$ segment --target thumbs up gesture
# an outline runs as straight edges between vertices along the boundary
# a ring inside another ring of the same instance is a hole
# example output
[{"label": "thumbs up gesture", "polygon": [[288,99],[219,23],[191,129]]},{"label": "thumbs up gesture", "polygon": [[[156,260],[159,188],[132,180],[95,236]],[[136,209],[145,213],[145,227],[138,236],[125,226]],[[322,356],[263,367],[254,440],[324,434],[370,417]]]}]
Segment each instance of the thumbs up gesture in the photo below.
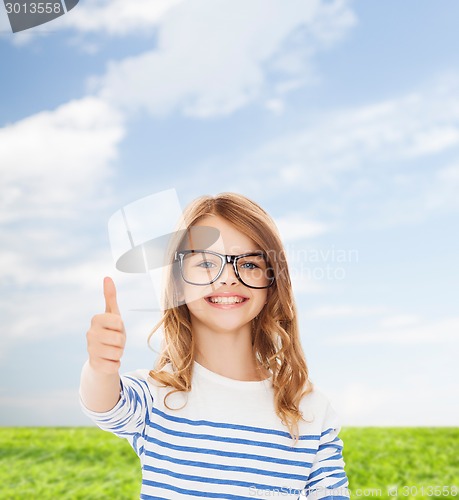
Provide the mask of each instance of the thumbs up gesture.
[{"label": "thumbs up gesture", "polygon": [[124,325],[120,313],[116,298],[116,286],[111,278],[105,277],[104,282],[105,313],[95,315],[92,319],[90,328],[86,334],[87,342],[87,348],[89,355],[89,363],[92,369],[101,374],[117,374],[121,365],[120,361],[123,354],[126,340],[126,335]]}]

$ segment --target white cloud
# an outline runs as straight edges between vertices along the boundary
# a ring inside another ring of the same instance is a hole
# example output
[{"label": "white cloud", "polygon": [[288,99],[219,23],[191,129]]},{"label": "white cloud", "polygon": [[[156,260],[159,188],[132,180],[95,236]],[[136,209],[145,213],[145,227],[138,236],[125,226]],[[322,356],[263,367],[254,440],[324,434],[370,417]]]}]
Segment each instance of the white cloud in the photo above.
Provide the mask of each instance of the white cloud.
[{"label": "white cloud", "polygon": [[111,36],[123,36],[140,32],[151,33],[151,29],[158,25],[164,16],[172,9],[183,2],[184,0],[144,0],[88,0],[84,2],[80,2],[76,8],[72,10],[71,14],[61,17],[61,28],[71,28],[83,33],[92,32],[98,34],[105,33]]},{"label": "white cloud", "polygon": [[444,168],[442,169],[438,172],[437,177],[441,182],[450,183],[454,183],[456,186],[459,182],[459,164],[455,164]]},{"label": "white cloud", "polygon": [[[354,382],[340,389],[339,393],[330,393],[330,397],[333,401],[333,405],[339,413],[343,422],[347,425],[370,425],[375,424],[371,420],[378,411],[381,411],[394,394],[390,388],[382,388],[370,387],[366,384],[362,382]],[[379,425],[383,425],[387,415],[380,415]]]},{"label": "white cloud", "polygon": [[80,416],[82,413],[79,406],[78,393],[78,387],[72,389],[57,389],[44,391],[37,393],[36,391],[27,393],[23,392],[20,396],[0,396],[0,407],[2,407],[2,416],[0,424],[5,425],[28,426],[47,426],[80,425],[82,420]]},{"label": "white cloud", "polygon": [[[311,61],[315,53],[336,44],[356,24],[356,18],[349,6],[349,0],[310,0],[249,0],[235,4],[234,0],[197,0],[191,3],[180,0],[159,0],[153,3],[146,0],[121,1],[88,0],[52,23],[53,30],[63,29],[76,31],[78,37],[70,42],[90,53],[97,52],[99,40],[85,37],[87,33],[105,33],[111,36],[140,35],[155,36],[156,47],[150,51],[119,61],[110,62],[106,74],[88,79],[90,89],[115,105],[129,110],[146,109],[154,115],[163,115],[179,110],[186,115],[202,118],[229,114],[258,99],[272,112],[279,113],[283,110],[282,94],[318,79]],[[15,36],[16,43],[26,43],[37,36],[46,36],[49,25]]]},{"label": "white cloud", "polygon": [[327,291],[327,287],[322,283],[320,283],[310,278],[302,276],[298,276],[295,272],[291,273],[292,290],[295,296],[301,294],[311,294],[324,293]]},{"label": "white cloud", "polygon": [[[154,309],[157,305],[157,299],[154,288],[147,275],[132,275],[116,271],[108,249],[99,251],[90,251],[90,241],[80,242],[83,250],[80,255],[69,253],[67,261],[60,262],[55,255],[46,253],[46,242],[34,245],[38,257],[28,250],[27,244],[20,248],[20,242],[14,240],[19,251],[13,260],[11,252],[0,253],[0,258],[3,264],[0,273],[0,285],[23,291],[19,301],[16,293],[4,294],[0,302],[0,308],[2,319],[2,342],[6,345],[12,342],[65,335],[69,336],[75,332],[75,327],[88,329],[92,315],[104,312],[104,304],[102,280],[104,276],[111,276],[114,280],[117,288],[119,305],[133,344],[146,346],[146,324],[153,326],[159,317],[158,312],[138,313],[136,309]],[[54,238],[47,243],[59,247],[58,237],[63,235],[57,231],[48,230],[48,235]],[[28,232],[23,232],[20,236],[31,242]],[[54,264],[46,265],[46,257]],[[67,233],[65,237],[72,241],[72,237]],[[84,240],[84,236],[80,234],[75,236]]]},{"label": "white cloud", "polygon": [[437,153],[449,148],[450,147],[459,145],[459,129],[451,124],[452,125],[438,125],[428,130],[421,130],[414,136],[411,144],[407,148],[406,155],[416,157],[422,155]]},{"label": "white cloud", "polygon": [[0,9],[0,34],[3,36],[9,34],[7,35],[12,35],[11,26],[10,26],[6,10],[6,9],[1,8],[3,9]]},{"label": "white cloud", "polygon": [[388,309],[386,307],[382,306],[367,307],[347,305],[341,305],[339,306],[322,306],[307,312],[307,316],[314,317],[328,318],[343,317],[356,317],[378,315],[385,313]]},{"label": "white cloud", "polygon": [[265,102],[265,107],[270,111],[275,114],[282,114],[284,111],[285,105],[284,107],[284,102],[280,99],[270,99]]},{"label": "white cloud", "polygon": [[369,331],[360,333],[344,334],[330,338],[325,343],[335,345],[339,344],[352,345],[377,344],[409,344],[413,345],[429,343],[459,343],[459,317],[454,317],[434,322],[429,323],[425,321],[421,323],[412,321],[404,324],[396,321],[390,326],[386,325],[380,330]]},{"label": "white cloud", "polygon": [[[339,223],[348,216],[350,224],[354,224],[357,213],[359,226],[372,227],[393,226],[422,220],[427,214],[451,211],[459,207],[457,161],[459,150],[459,73],[440,76],[410,93],[380,102],[308,116],[307,126],[270,139],[248,154],[238,163],[238,172],[250,171],[253,177],[263,176],[263,183],[255,183],[251,188],[251,195],[256,198],[275,198],[288,191],[290,197],[301,203],[306,192],[308,212]],[[421,162],[431,162],[429,167],[421,166]],[[356,211],[352,215],[346,211],[351,207]]]},{"label": "white cloud", "polygon": [[124,134],[124,128],[120,114],[106,103],[96,97],[88,97],[69,102],[52,111],[43,111],[0,129],[0,156],[2,160],[0,167],[2,178],[2,195],[0,203],[0,222],[9,222],[27,217],[44,216],[54,218],[68,216],[69,210],[75,213],[78,202],[94,198],[95,194],[103,191],[102,181],[110,177],[110,163],[117,158],[117,147]]},{"label": "white cloud", "polygon": [[[117,159],[118,145],[124,134],[124,125],[120,114],[106,103],[94,96],[66,103],[54,110],[41,112],[0,129],[0,172],[2,179],[0,202],[0,221],[3,238],[0,254],[0,284],[4,290],[0,302],[2,321],[2,344],[6,346],[26,338],[41,338],[65,334],[77,328],[83,314],[88,320],[94,311],[91,293],[100,298],[101,289],[94,277],[112,270],[109,252],[98,249],[94,236],[100,230],[102,209],[106,209],[111,201],[111,190],[107,185],[113,173],[112,162]],[[98,209],[99,216],[88,217],[92,209]]]},{"label": "white cloud", "polygon": [[[15,241],[19,255],[14,263],[14,267],[1,269],[1,283],[13,292],[9,294],[4,294],[0,302],[4,331],[2,331],[2,342],[9,343],[27,339],[45,338],[62,335],[72,335],[76,325],[81,325],[82,318],[86,317],[85,328],[89,323],[91,316],[97,313],[97,304],[103,307],[102,280],[105,271],[107,276],[110,270],[108,255],[97,258],[86,250],[83,255],[70,258],[63,263],[52,259],[53,264],[45,265],[46,245],[36,246],[39,259],[28,248],[28,234],[25,230],[20,236],[25,239],[25,244]],[[55,237],[60,233],[56,230]],[[70,238],[67,232],[65,238]]]},{"label": "white cloud", "polygon": [[455,393],[455,384],[443,381],[439,382],[438,377],[427,377],[420,373],[416,373],[414,378],[399,381],[391,387],[379,387],[363,381],[350,383],[339,388],[339,390],[327,390],[333,406],[338,413],[344,426],[456,426],[459,418],[458,406],[451,395]]},{"label": "white cloud", "polygon": [[405,160],[440,152],[459,146],[459,77],[447,79],[448,85],[441,79],[437,82],[415,93],[388,101],[365,106],[313,116],[313,126],[287,134],[275,140],[271,140],[256,151],[245,161],[253,165],[263,165],[264,173],[272,172],[272,182],[298,186],[305,191],[315,191],[324,187],[334,187],[338,185],[338,177],[343,173],[379,165],[390,171],[390,162],[396,159]]},{"label": "white cloud", "polygon": [[442,168],[437,171],[426,187],[423,193],[420,193],[418,200],[419,204],[423,203],[427,211],[438,211],[447,212],[453,209],[459,209],[459,199],[458,195],[459,189],[459,162],[455,163]]},{"label": "white cloud", "polygon": [[330,229],[324,224],[317,221],[310,220],[300,213],[292,213],[280,217],[276,217],[275,221],[283,241],[288,242],[306,238],[313,238],[326,232]]},{"label": "white cloud", "polygon": [[411,314],[401,314],[399,315],[395,315],[384,318],[381,322],[381,326],[385,328],[403,327],[420,323],[421,319],[419,316]]},{"label": "white cloud", "polygon": [[[157,49],[110,64],[105,75],[91,80],[92,89],[98,89],[102,98],[128,109],[145,108],[154,115],[162,115],[179,109],[186,115],[203,118],[231,113],[261,96],[264,92],[268,92],[266,71],[270,72],[274,85],[308,80],[310,58],[316,51],[337,41],[354,25],[355,19],[345,0],[337,0],[333,2],[292,0],[251,0],[239,3],[237,9],[233,0],[198,0],[194,2],[184,2],[168,12],[159,25]],[[268,102],[276,102],[275,97],[268,97]]]}]

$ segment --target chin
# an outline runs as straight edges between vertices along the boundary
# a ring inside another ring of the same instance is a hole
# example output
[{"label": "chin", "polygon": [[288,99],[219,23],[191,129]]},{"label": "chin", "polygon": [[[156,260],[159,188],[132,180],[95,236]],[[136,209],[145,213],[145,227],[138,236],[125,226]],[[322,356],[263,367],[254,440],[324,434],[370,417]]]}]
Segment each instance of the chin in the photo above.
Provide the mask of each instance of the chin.
[{"label": "chin", "polygon": [[201,315],[197,316],[192,314],[192,318],[199,323],[208,328],[215,331],[223,331],[228,332],[237,331],[246,328],[251,325],[252,320],[237,321],[237,318],[225,318],[220,315],[217,317],[212,317],[208,314],[203,317]]},{"label": "chin", "polygon": [[237,330],[246,327],[251,324],[251,320],[247,321],[238,321],[234,319],[229,318],[228,317],[226,321],[224,318],[217,318],[213,321],[209,321],[210,318],[205,318],[207,319],[206,324],[215,328],[215,329],[226,330],[230,331],[233,330]]}]

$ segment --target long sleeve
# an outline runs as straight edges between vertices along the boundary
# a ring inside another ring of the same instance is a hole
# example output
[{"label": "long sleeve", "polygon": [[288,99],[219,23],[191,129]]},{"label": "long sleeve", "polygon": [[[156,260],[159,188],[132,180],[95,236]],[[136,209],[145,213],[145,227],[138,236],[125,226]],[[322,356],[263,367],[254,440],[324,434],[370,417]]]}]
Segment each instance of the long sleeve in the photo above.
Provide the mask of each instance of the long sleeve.
[{"label": "long sleeve", "polygon": [[131,372],[120,377],[121,386],[120,393],[120,398],[116,406],[107,412],[95,412],[85,407],[80,394],[79,396],[80,406],[82,410],[97,426],[106,431],[111,432],[119,437],[128,439],[135,451],[140,455],[141,449],[137,439],[144,434],[148,409],[152,408],[153,402],[147,383],[139,372]]},{"label": "long sleeve", "polygon": [[343,443],[338,435],[341,429],[339,418],[337,414],[329,402],[328,402],[322,427],[323,430],[321,434],[317,454],[311,469],[305,488],[308,500],[318,500],[324,498],[328,500],[343,500],[349,498],[348,481],[346,473],[344,469],[345,464],[342,453],[343,447]]}]

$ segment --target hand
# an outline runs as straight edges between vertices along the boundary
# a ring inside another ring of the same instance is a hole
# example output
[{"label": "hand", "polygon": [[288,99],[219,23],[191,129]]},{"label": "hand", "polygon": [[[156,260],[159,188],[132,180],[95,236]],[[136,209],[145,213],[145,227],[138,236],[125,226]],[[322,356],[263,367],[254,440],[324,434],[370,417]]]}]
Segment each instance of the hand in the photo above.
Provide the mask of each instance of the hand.
[{"label": "hand", "polygon": [[119,369],[121,364],[121,358],[123,354],[126,340],[126,334],[125,330],[116,299],[116,290],[114,282],[111,278],[106,277],[104,281],[105,313],[96,315],[92,318],[90,328],[86,334],[87,342],[87,348],[89,355],[89,364],[93,370],[99,373],[108,375],[119,373]]}]

